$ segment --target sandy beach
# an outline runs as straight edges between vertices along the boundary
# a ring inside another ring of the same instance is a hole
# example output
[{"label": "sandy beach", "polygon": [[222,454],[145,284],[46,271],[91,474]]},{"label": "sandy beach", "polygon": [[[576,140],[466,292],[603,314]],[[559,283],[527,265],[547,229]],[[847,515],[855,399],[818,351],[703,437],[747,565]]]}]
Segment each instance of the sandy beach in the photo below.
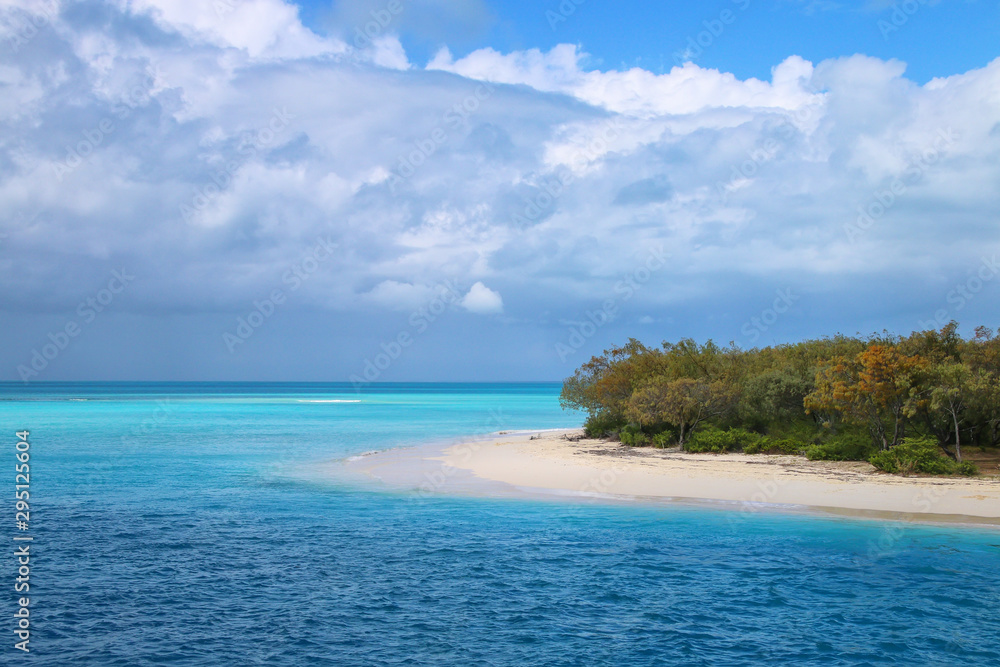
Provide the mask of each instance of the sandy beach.
[{"label": "sandy beach", "polygon": [[348,468],[387,485],[424,495],[450,493],[495,496],[550,496],[648,502],[681,501],[723,501],[744,509],[784,507],[809,508],[830,513],[936,522],[952,521],[1000,524],[1000,477],[992,470],[974,478],[913,476],[903,477],[881,473],[865,462],[826,462],[785,455],[691,454],[673,450],[623,447],[620,443],[583,439],[581,430],[502,433],[455,444],[398,449],[355,458],[346,463]]}]

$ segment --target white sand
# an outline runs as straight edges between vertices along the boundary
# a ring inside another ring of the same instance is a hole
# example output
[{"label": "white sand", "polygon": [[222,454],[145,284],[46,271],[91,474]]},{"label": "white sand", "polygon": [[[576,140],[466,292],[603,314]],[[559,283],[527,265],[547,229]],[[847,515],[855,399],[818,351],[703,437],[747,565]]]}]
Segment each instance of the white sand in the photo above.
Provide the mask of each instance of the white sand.
[{"label": "white sand", "polygon": [[730,501],[747,508],[760,503],[802,506],[869,516],[901,515],[908,520],[966,520],[1000,524],[1000,477],[988,474],[975,478],[905,477],[883,474],[864,462],[812,462],[798,456],[689,454],[676,451],[624,447],[619,444],[593,440],[569,441],[582,433],[578,430],[504,434],[445,447],[394,450],[352,460],[348,466],[386,483],[425,494],[455,492],[481,495],[550,494],[649,500],[672,499]]}]

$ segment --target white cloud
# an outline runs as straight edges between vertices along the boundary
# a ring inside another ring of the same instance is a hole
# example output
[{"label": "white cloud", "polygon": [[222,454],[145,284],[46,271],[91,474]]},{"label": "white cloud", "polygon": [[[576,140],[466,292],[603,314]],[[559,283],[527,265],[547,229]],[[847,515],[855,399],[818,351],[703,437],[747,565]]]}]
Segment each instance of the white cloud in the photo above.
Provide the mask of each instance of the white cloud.
[{"label": "white cloud", "polygon": [[463,298],[460,305],[470,312],[478,314],[498,314],[503,312],[503,301],[499,293],[487,287],[481,282],[476,282],[469,291]]},{"label": "white cloud", "polygon": [[375,39],[372,43],[372,51],[371,58],[375,65],[392,69],[402,70],[409,69],[410,64],[401,43],[397,37],[393,35],[387,35]]},{"label": "white cloud", "polygon": [[794,109],[818,102],[818,96],[807,88],[813,69],[812,64],[796,56],[790,57],[774,69],[771,83],[750,79],[740,82],[732,74],[701,68],[691,63],[673,69],[667,74],[657,75],[637,67],[626,71],[584,71],[579,64],[585,56],[575,45],[561,44],[544,53],[536,49],[503,54],[489,48],[477,50],[456,62],[447,49],[440,50],[428,65],[428,69],[450,71],[471,78],[494,82],[527,85],[538,90],[570,94],[586,102],[615,112],[643,117],[671,114],[689,114],[706,108],[737,107]]},{"label": "white cloud", "polygon": [[346,47],[342,42],[320,38],[302,25],[299,19],[297,7],[282,0],[119,0],[133,12],[150,14],[163,27],[177,30],[193,41],[206,41],[216,45],[244,49],[253,58],[297,58],[344,52]]},{"label": "white cloud", "polygon": [[[940,299],[930,287],[977,266],[981,254],[997,252],[996,211],[1000,209],[1000,62],[920,86],[906,79],[904,64],[859,56],[811,64],[793,55],[775,66],[769,83],[688,65],[665,74],[584,70],[577,46],[505,54],[483,49],[458,60],[442,50],[427,71],[412,67],[397,39],[385,37],[382,50],[329,59],[339,44],[304,31],[293,8],[276,0],[256,0],[230,24],[216,19],[212,4],[145,0],[111,7],[114,29],[64,16],[0,68],[0,205],[5,254],[0,260],[5,309],[65,311],[73,308],[113,261],[146,271],[120,309],[236,311],[281,286],[319,236],[338,243],[338,254],[315,270],[294,294],[294,307],[377,312],[418,308],[445,279],[473,287],[461,302],[467,310],[545,322],[578,319],[643,264],[648,247],[664,246],[673,259],[623,306],[664,323],[664,313],[686,302],[707,309],[720,300],[793,283],[802,293],[875,289],[881,275],[901,275],[913,285],[910,302],[933,313]],[[906,189],[853,243],[844,230],[900,176]],[[942,131],[954,138],[924,164]],[[196,216],[186,221],[180,209],[201,197]],[[276,111],[289,117],[279,132],[269,127]],[[502,286],[502,296],[479,280]]]}]

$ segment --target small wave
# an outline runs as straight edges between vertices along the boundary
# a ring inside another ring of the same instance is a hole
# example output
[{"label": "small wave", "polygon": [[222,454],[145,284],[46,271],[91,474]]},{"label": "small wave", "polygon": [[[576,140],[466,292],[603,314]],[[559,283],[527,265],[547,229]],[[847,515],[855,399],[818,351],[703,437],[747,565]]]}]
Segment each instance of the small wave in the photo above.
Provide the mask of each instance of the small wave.
[{"label": "small wave", "polygon": [[298,399],[297,398],[298,402],[307,403],[358,403],[363,402],[359,399]]},{"label": "small wave", "polygon": [[371,450],[355,455],[346,458],[345,461],[350,462],[360,460],[366,457],[374,455],[380,453],[381,450]]}]

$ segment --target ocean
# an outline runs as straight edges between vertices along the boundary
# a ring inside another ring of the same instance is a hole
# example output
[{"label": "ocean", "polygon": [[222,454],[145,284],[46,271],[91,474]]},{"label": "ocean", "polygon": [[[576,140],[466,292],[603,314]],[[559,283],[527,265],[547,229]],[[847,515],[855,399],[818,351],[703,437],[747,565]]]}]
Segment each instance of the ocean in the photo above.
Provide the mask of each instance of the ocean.
[{"label": "ocean", "polygon": [[[742,512],[730,506],[628,505],[588,501],[419,496],[323,473],[347,458],[367,452],[508,430],[580,426],[581,415],[560,410],[557,384],[381,384],[356,391],[344,384],[224,384],[50,383],[0,385],[0,422],[7,431],[5,494],[14,493],[15,431],[30,430],[30,529],[19,533],[9,495],[5,562],[3,665],[761,665],[997,665],[1000,656],[1000,530],[841,518],[793,511]],[[31,535],[30,593],[15,593],[14,536]],[[30,655],[15,650],[17,597],[30,595]]]}]

